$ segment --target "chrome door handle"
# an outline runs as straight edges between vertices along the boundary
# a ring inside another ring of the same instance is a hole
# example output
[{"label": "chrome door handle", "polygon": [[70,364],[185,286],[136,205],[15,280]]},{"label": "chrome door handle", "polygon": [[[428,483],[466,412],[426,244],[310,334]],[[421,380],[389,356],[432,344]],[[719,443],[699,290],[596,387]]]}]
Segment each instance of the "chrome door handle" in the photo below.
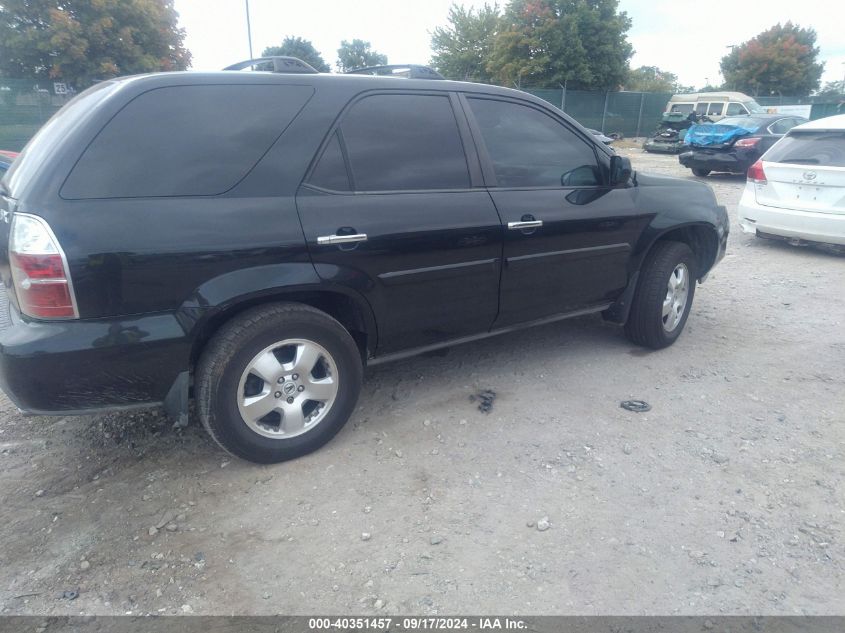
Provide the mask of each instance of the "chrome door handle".
[{"label": "chrome door handle", "polygon": [[317,240],[318,245],[344,244],[347,243],[362,242],[367,240],[367,234],[359,234],[341,235],[333,234],[335,235],[319,236]]},{"label": "chrome door handle", "polygon": [[508,222],[508,229],[513,230],[522,230],[526,229],[542,227],[543,224],[543,220],[533,220],[529,221]]}]

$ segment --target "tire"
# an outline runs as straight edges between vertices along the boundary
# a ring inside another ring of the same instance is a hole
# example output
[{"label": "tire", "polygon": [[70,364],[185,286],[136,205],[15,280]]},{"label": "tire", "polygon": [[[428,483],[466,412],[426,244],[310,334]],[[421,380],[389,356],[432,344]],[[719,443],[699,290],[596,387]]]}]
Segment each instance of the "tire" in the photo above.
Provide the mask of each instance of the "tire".
[{"label": "tire", "polygon": [[[667,347],[675,342],[682,332],[690,312],[694,297],[697,274],[695,255],[685,243],[670,241],[658,241],[648,255],[642,267],[631,309],[625,328],[626,336],[635,344],[654,349],[659,349]],[[686,293],[679,313],[677,306],[681,301],[678,270],[685,271]],[[670,314],[666,315],[664,311],[670,299],[669,308]],[[675,290],[670,286],[670,282],[675,286]]]},{"label": "tire", "polygon": [[708,169],[698,168],[692,168],[692,172],[695,176],[703,178],[703,177],[707,177],[711,172],[712,171]]},{"label": "tire", "polygon": [[310,453],[327,443],[343,426],[352,414],[361,388],[363,369],[360,352],[351,336],[341,324],[323,312],[302,304],[273,304],[248,310],[223,326],[208,343],[198,363],[196,373],[196,392],[198,413],[206,430],[221,447],[232,455],[257,463],[277,463]]}]

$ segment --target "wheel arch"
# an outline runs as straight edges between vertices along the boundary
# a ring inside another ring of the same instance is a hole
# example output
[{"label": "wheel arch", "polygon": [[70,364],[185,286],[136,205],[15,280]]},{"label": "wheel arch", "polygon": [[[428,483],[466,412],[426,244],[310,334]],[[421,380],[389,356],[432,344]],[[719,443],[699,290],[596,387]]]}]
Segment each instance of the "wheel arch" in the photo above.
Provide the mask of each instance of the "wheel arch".
[{"label": "wheel arch", "polygon": [[207,311],[194,325],[191,332],[191,344],[190,363],[193,368],[206,346],[214,335],[223,325],[247,310],[258,306],[276,303],[298,303],[310,306],[327,314],[336,320],[350,333],[358,348],[364,364],[377,343],[377,325],[371,308],[366,300],[345,288],[320,284],[283,288],[274,288],[235,297],[223,304]]},{"label": "wheel arch", "polygon": [[641,248],[636,249],[632,262],[628,285],[614,304],[602,313],[605,320],[619,324],[626,324],[639,280],[639,275],[645,260],[660,241],[675,241],[687,244],[695,255],[697,268],[696,273],[697,279],[701,280],[715,264],[719,247],[719,237],[715,227],[707,223],[700,222],[672,226],[653,233]]},{"label": "wheel arch", "polygon": [[696,275],[699,280],[707,274],[716,262],[719,246],[719,237],[716,227],[704,222],[686,224],[667,228],[652,236],[650,240],[644,248],[639,251],[639,257],[634,270],[640,271],[643,263],[658,242],[663,241],[675,241],[687,244],[695,255],[697,268]]}]

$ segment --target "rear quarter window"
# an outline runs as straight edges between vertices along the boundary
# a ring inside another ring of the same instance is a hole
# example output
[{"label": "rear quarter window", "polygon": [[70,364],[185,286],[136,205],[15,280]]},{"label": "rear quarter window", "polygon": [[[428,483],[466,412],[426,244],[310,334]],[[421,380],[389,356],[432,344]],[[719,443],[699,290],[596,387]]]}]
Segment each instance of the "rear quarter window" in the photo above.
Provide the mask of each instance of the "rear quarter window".
[{"label": "rear quarter window", "polygon": [[54,153],[67,136],[93,111],[117,88],[118,83],[105,81],[81,93],[64,106],[55,114],[50,119],[27,144],[19,156],[10,167],[6,178],[12,197],[16,196],[19,189],[25,187],[36,175],[44,164]]},{"label": "rear quarter window", "polygon": [[165,87],[151,90],[133,99],[108,122],[90,144],[72,170],[61,191],[62,197],[70,199],[152,197],[219,195],[231,189],[251,170],[296,116],[313,93],[312,87],[291,85],[198,85]]}]

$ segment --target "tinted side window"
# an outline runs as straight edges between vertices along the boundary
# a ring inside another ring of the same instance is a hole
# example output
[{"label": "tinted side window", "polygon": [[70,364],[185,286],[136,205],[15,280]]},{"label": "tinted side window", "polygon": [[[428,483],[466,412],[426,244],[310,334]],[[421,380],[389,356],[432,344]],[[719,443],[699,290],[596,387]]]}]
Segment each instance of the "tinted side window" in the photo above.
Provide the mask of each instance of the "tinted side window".
[{"label": "tinted side window", "polygon": [[700,102],[696,104],[695,112],[700,115],[704,115],[707,113],[708,103],[704,102]]},{"label": "tinted side window", "polygon": [[742,104],[736,103],[730,103],[727,108],[726,116],[736,116],[738,115],[747,114],[747,111]]},{"label": "tinted side window", "polygon": [[470,187],[468,168],[456,120],[448,97],[435,95],[381,94],[367,97],[355,103],[342,122],[341,127],[351,171],[354,189],[361,191],[448,189],[461,189]]},{"label": "tinted side window", "polygon": [[671,112],[688,114],[693,111],[693,104],[686,104],[688,103],[678,104],[676,103],[671,106]]},{"label": "tinted side window", "polygon": [[593,186],[602,183],[593,147],[552,117],[532,107],[509,102],[484,99],[468,98],[469,103],[477,121],[489,156],[493,164],[498,184],[505,187],[523,187]]},{"label": "tinted side window", "polygon": [[106,124],[79,160],[62,189],[65,198],[91,198],[214,195],[227,191],[240,181],[266,152],[297,114],[313,93],[312,88],[304,86],[242,85],[170,86],[151,90],[135,98]]},{"label": "tinted side window", "polygon": [[339,141],[339,133],[335,132],[319,160],[309,180],[310,184],[327,189],[338,191],[346,191],[350,189],[347,169]]},{"label": "tinted side window", "polygon": [[724,108],[724,103],[709,103],[708,115],[721,116]]}]

